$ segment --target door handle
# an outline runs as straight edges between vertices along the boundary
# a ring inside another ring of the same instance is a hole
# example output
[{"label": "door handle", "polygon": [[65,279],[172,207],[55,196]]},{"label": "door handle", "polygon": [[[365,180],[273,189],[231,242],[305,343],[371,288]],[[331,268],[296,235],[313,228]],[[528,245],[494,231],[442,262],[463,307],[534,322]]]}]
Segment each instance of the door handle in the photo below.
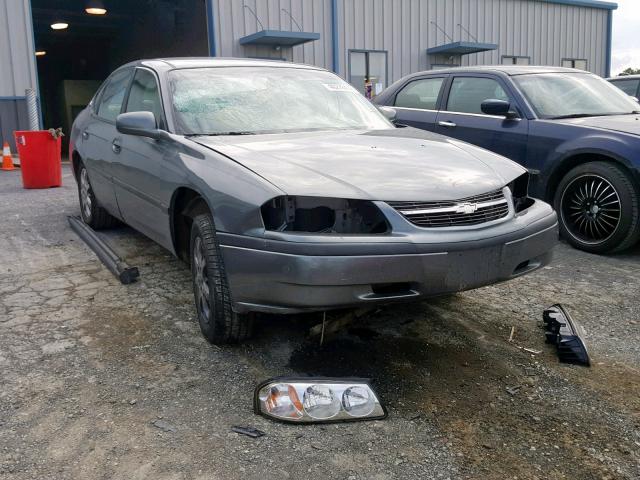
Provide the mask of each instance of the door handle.
[{"label": "door handle", "polygon": [[89,134],[86,130],[82,132],[82,138],[85,140],[89,138]]},{"label": "door handle", "polygon": [[112,151],[117,154],[119,154],[121,151],[121,146],[118,139],[115,139],[112,143]]},{"label": "door handle", "polygon": [[449,121],[438,121],[438,125],[443,127],[452,128],[457,126],[456,123]]}]

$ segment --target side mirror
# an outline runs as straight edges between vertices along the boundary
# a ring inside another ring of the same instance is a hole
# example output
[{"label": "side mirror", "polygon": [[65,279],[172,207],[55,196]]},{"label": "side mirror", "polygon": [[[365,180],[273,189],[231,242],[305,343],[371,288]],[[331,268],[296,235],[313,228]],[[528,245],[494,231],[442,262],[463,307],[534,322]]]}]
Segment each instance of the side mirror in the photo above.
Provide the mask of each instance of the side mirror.
[{"label": "side mirror", "polygon": [[395,108],[386,106],[379,106],[378,108],[381,113],[392,123],[396,121],[397,117],[397,111]]},{"label": "side mirror", "polygon": [[632,95],[630,95],[630,98],[635,101],[635,102],[640,103],[640,100],[636,97]]},{"label": "side mirror", "polygon": [[511,104],[507,101],[495,99],[489,99],[482,102],[481,107],[482,112],[488,115],[503,116],[509,119],[513,119],[518,117],[517,113],[511,109]]},{"label": "side mirror", "polygon": [[141,136],[156,139],[162,139],[167,137],[167,132],[164,131],[157,128],[157,123],[153,112],[143,111],[131,112],[119,114],[116,119],[116,128],[118,132],[129,135]]}]

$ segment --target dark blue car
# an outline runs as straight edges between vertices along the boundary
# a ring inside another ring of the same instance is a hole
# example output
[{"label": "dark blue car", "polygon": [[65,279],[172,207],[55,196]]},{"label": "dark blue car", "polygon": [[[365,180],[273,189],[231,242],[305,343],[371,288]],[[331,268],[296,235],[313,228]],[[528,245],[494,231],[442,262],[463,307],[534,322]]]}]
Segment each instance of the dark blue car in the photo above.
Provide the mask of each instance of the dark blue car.
[{"label": "dark blue car", "polygon": [[396,123],[431,131],[475,144],[516,161],[526,167],[531,174],[530,193],[552,203],[558,213],[562,235],[577,248],[596,253],[619,251],[634,245],[640,237],[640,115],[638,103],[598,76],[579,70],[551,67],[515,66],[485,66],[423,72],[410,75],[394,83],[373,101],[378,104],[395,107],[397,114]]}]

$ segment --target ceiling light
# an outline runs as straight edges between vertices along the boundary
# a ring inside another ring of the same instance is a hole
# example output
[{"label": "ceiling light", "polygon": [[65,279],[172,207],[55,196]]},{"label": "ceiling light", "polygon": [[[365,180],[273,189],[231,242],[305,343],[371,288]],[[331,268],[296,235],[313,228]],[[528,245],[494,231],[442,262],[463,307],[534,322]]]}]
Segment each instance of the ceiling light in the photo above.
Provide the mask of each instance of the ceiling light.
[{"label": "ceiling light", "polygon": [[51,29],[56,30],[63,30],[68,28],[68,23],[64,22],[55,22],[50,25]]},{"label": "ceiling light", "polygon": [[46,55],[46,51],[42,50],[38,51],[36,51],[35,54],[37,56],[42,56]]},{"label": "ceiling light", "polygon": [[92,15],[105,15],[107,12],[106,8],[101,0],[88,0],[85,5],[85,13]]}]

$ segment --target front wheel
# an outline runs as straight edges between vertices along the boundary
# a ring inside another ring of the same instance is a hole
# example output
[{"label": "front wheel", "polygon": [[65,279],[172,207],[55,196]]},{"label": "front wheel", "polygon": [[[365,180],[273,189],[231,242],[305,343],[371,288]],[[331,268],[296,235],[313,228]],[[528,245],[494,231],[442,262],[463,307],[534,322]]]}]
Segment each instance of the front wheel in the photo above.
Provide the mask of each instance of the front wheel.
[{"label": "front wheel", "polygon": [[640,237],[639,215],[640,205],[638,192],[631,179],[619,166],[603,162],[590,162],[574,168],[566,174],[558,186],[555,196],[554,205],[559,217],[561,234],[569,243],[578,248],[593,253],[603,253],[621,251],[634,245]]},{"label": "front wheel", "polygon": [[194,217],[191,232],[191,265],[194,294],[199,324],[203,335],[210,342],[214,344],[239,343],[251,335],[252,319],[251,315],[240,315],[233,311],[231,298],[222,256],[218,242],[212,217],[208,213]]}]

